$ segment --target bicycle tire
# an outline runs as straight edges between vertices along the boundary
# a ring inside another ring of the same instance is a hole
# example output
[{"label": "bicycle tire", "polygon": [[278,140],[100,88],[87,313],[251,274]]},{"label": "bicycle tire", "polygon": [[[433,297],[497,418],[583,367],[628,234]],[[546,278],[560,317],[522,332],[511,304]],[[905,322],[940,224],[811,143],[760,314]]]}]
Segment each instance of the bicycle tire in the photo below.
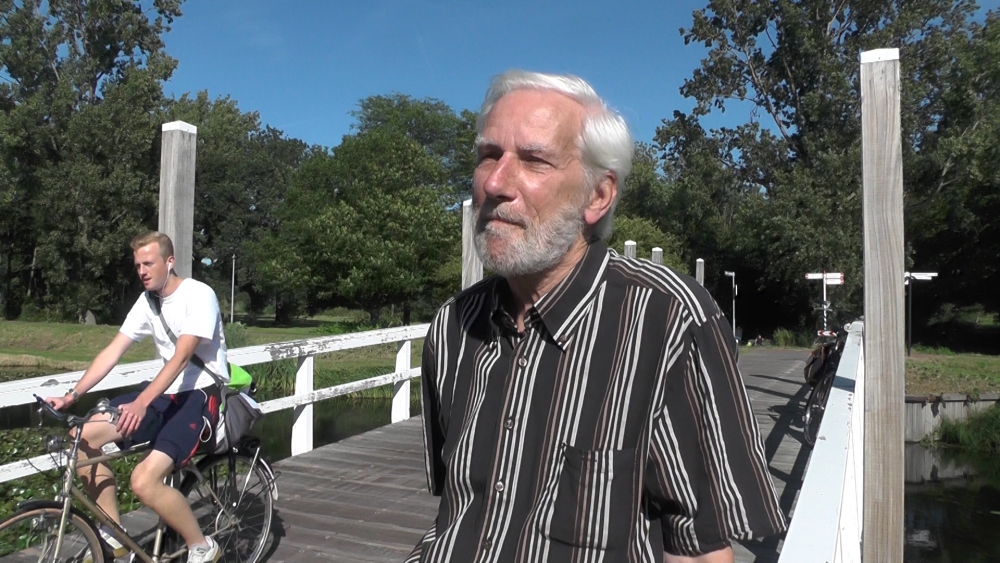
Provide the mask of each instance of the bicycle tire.
[{"label": "bicycle tire", "polygon": [[835,377],[835,370],[826,369],[822,378],[810,395],[806,405],[803,423],[803,433],[806,443],[813,447],[818,436],[818,432],[825,409],[827,399]]},{"label": "bicycle tire", "polygon": [[[256,465],[253,458],[243,453],[210,457],[197,466],[204,479],[191,479],[182,486],[181,492],[187,499],[205,535],[213,537],[222,551],[221,561],[228,563],[256,563],[269,543],[273,513],[272,478],[259,461]],[[216,498],[227,504],[226,508],[219,506]],[[232,459],[235,472],[229,467]],[[235,475],[236,479],[229,479],[230,475]]]},{"label": "bicycle tire", "polygon": [[73,511],[68,516],[59,553],[55,553],[58,532],[62,514],[62,507],[40,507],[19,511],[0,523],[0,551],[8,561],[32,561],[38,563],[55,563],[59,562],[80,563],[92,552],[93,563],[105,563],[104,549],[93,525],[89,520]]}]

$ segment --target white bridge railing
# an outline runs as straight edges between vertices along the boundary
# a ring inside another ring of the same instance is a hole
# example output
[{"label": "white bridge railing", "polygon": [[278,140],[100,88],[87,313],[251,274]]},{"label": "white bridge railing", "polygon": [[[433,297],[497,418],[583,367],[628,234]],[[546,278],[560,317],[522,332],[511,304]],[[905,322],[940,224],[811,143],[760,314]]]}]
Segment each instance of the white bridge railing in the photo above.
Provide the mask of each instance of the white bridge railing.
[{"label": "white bridge railing", "polygon": [[[309,451],[313,448],[313,403],[323,400],[389,384],[394,384],[391,419],[393,423],[410,418],[410,379],[419,375],[420,369],[411,367],[412,341],[425,337],[429,324],[419,325],[276,343],[234,349],[229,351],[229,360],[237,365],[246,366],[288,359],[298,359],[294,395],[262,402],[260,407],[266,413],[294,407],[291,453],[295,455]],[[314,356],[337,351],[367,347],[387,343],[398,343],[395,366],[393,373],[318,390],[314,390]],[[35,403],[34,396],[59,395],[78,381],[84,372],[77,371],[55,375],[21,380],[0,384],[0,408]],[[92,391],[107,390],[131,386],[154,379],[163,363],[159,359],[116,366]],[[51,469],[56,465],[51,455],[44,455],[0,466],[0,483]]]},{"label": "white bridge railing", "polygon": [[778,563],[860,563],[862,556],[862,539],[864,475],[864,365],[863,324],[855,321],[849,328],[849,333],[821,422],[817,438],[781,551]]}]

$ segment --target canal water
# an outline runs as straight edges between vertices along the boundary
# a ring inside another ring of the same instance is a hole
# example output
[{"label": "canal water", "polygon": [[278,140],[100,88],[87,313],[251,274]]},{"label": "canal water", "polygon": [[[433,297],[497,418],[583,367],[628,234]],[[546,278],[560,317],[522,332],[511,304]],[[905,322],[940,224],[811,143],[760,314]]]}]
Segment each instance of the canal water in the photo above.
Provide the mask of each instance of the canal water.
[{"label": "canal water", "polygon": [[[340,397],[314,403],[314,449],[386,425],[391,422],[391,399]],[[268,414],[255,425],[251,433],[262,439],[262,448],[273,462],[291,456],[291,430],[293,418],[293,409],[287,409]],[[411,412],[414,416],[420,413],[420,401],[411,402]]]},{"label": "canal water", "polygon": [[904,563],[945,563],[960,562],[975,563],[1000,562],[1000,458],[993,456],[960,454],[945,450],[925,448],[919,444],[906,444],[906,475],[904,508],[905,536]]}]

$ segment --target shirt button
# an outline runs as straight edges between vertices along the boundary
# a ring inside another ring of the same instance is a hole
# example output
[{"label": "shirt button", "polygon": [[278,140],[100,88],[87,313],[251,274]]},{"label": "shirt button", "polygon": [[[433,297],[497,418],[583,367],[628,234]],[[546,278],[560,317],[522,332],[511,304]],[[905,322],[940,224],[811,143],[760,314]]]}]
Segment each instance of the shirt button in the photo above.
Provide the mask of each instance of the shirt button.
[{"label": "shirt button", "polygon": [[504,423],[504,427],[509,430],[513,428],[514,426],[514,422],[513,418],[507,418]]},{"label": "shirt button", "polygon": [[483,543],[483,548],[487,550],[491,548],[492,544],[492,542],[491,538],[486,538]]},{"label": "shirt button", "polygon": [[523,368],[524,367],[527,365],[527,360],[523,357],[522,357],[517,360],[518,365]]},{"label": "shirt button", "polygon": [[504,484],[502,481],[498,481],[495,485],[495,490],[499,493],[503,492],[504,488]]}]

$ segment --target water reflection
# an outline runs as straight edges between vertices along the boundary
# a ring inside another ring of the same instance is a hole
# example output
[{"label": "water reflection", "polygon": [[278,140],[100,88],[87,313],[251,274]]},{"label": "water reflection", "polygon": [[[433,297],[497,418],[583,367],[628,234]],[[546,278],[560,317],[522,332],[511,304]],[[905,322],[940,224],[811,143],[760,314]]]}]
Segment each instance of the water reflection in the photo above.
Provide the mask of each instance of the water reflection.
[{"label": "water reflection", "polygon": [[1000,536],[996,533],[1000,528],[1000,484],[997,480],[1000,462],[995,456],[969,454],[964,452],[925,448],[918,444],[906,444],[906,477],[904,510],[905,526],[905,540],[904,559],[905,563],[942,563],[958,561],[974,563],[1000,562]]},{"label": "water reflection", "polygon": [[[391,412],[391,399],[338,397],[314,404],[314,449],[319,447],[389,424]],[[291,456],[291,431],[293,419],[293,409],[270,413],[255,425],[252,433],[262,439],[264,451],[273,462]],[[411,405],[411,414],[416,415],[420,413],[420,401],[413,401]]]}]

